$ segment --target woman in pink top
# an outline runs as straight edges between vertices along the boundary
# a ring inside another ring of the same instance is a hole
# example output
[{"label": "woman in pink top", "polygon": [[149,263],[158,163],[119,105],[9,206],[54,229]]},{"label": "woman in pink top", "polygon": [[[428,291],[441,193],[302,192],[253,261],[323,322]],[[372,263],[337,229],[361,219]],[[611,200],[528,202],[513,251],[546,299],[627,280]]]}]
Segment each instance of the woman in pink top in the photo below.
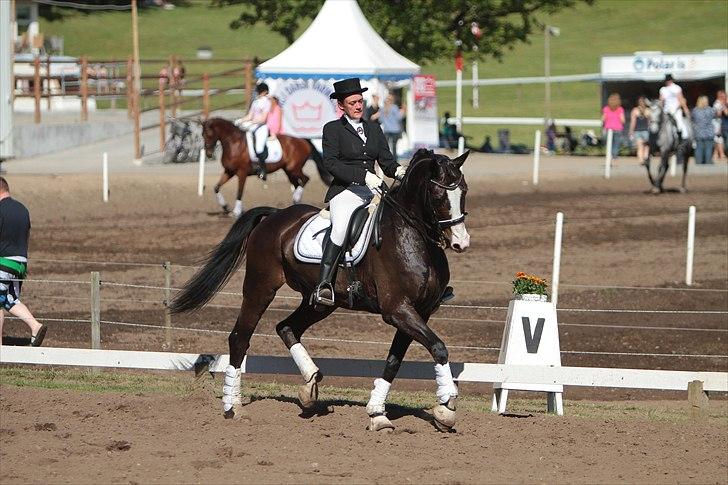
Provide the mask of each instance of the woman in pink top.
[{"label": "woman in pink top", "polygon": [[607,131],[610,129],[613,130],[612,146],[611,149],[612,160],[616,159],[621,145],[621,136],[624,128],[625,120],[625,113],[624,109],[621,105],[621,99],[619,93],[612,93],[608,98],[607,106],[603,107],[602,112],[603,134],[606,142]]},{"label": "woman in pink top", "polygon": [[266,124],[268,128],[270,136],[276,136],[281,133],[282,125],[282,113],[280,105],[277,97],[273,96],[271,98],[271,108],[266,119]]}]

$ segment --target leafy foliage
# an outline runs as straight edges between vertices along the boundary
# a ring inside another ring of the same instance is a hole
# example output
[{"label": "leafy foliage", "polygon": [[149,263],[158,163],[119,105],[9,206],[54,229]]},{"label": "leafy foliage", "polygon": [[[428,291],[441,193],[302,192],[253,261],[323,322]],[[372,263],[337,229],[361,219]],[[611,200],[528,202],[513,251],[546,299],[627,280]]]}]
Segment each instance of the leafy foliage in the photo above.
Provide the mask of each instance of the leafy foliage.
[{"label": "leafy foliage", "polygon": [[[551,14],[581,2],[592,4],[594,0],[358,0],[363,12],[372,25],[388,44],[401,54],[416,62],[431,61],[453,56],[458,44],[468,58],[475,60],[489,56],[501,59],[506,49],[512,49],[517,42],[525,42],[534,31],[542,30],[543,26],[536,18],[536,14]],[[231,28],[251,26],[259,22],[264,23],[287,40],[289,44],[293,42],[302,21],[314,18],[323,4],[323,0],[213,0],[217,6],[243,4],[244,8],[239,17],[231,22]],[[481,35],[473,32],[474,23],[480,29]]]}]

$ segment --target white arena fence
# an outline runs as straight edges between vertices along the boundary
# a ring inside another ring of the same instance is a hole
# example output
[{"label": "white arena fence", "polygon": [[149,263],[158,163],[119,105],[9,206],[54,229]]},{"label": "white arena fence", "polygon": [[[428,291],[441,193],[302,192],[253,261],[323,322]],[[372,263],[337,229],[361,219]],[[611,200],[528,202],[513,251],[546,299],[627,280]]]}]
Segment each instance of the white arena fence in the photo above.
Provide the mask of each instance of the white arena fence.
[{"label": "white arena fence", "polygon": [[[574,386],[668,390],[686,391],[692,381],[701,381],[703,391],[728,392],[728,373],[722,372],[669,371],[659,370],[575,367],[525,366],[494,364],[450,362],[454,380],[461,382],[500,383],[517,382],[523,384],[551,384]],[[3,347],[0,363],[11,364],[54,365],[72,366],[194,371],[198,374],[204,372],[222,372],[229,363],[229,355],[225,355],[57,348]],[[342,377],[381,377],[384,363],[380,360],[317,358],[316,363],[324,375]],[[264,356],[246,356],[241,367],[242,372],[256,374],[281,374],[298,375],[299,371],[292,359],[286,357]],[[398,374],[399,379],[434,379],[432,362],[404,362]]]}]

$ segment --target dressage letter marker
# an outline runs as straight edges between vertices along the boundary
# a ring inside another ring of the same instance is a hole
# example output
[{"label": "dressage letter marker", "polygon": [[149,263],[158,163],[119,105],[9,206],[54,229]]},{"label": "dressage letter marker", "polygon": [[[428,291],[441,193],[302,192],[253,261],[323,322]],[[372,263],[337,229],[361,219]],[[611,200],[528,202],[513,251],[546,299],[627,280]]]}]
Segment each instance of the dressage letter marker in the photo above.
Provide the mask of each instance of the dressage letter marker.
[{"label": "dressage letter marker", "polygon": [[[507,322],[503,334],[498,364],[561,367],[559,340],[555,305],[551,302],[511,300],[509,304]],[[508,394],[508,390],[542,391],[548,393],[548,410],[563,416],[563,404],[562,400],[563,384],[538,384],[510,381],[494,382],[492,412],[505,413]]]},{"label": "dressage letter marker", "polygon": [[107,152],[103,152],[102,159],[102,197],[104,202],[109,202],[109,177],[108,160],[108,156]]}]

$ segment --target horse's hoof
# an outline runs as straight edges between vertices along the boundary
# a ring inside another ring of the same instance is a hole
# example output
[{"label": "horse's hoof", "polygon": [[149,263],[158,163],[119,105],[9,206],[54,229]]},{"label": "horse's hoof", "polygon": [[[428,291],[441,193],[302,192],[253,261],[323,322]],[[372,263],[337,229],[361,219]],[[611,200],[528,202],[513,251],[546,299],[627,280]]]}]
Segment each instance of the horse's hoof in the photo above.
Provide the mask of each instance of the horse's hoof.
[{"label": "horse's hoof", "polygon": [[682,186],[679,190],[680,193],[687,193],[687,188],[683,187]]},{"label": "horse's hoof", "polygon": [[384,415],[378,415],[370,417],[370,423],[366,430],[373,431],[378,431],[383,430],[387,433],[391,433],[395,428],[389,419]]},{"label": "horse's hoof", "polygon": [[246,420],[250,419],[248,415],[243,411],[242,404],[234,404],[230,410],[224,411],[223,415],[225,419],[229,419],[236,420],[246,419]]},{"label": "horse's hoof", "polygon": [[307,383],[300,387],[298,395],[301,407],[304,409],[309,409],[313,407],[317,401],[319,392],[318,387],[318,383],[323,379],[323,375],[319,372],[316,372]]},{"label": "horse's hoof", "polygon": [[660,189],[654,187],[650,189],[650,193],[656,195],[660,194],[661,193]]},{"label": "horse's hoof", "polygon": [[456,421],[456,407],[457,397],[454,397],[449,400],[447,404],[439,404],[432,409],[436,427],[441,431],[448,432],[452,431]]}]

